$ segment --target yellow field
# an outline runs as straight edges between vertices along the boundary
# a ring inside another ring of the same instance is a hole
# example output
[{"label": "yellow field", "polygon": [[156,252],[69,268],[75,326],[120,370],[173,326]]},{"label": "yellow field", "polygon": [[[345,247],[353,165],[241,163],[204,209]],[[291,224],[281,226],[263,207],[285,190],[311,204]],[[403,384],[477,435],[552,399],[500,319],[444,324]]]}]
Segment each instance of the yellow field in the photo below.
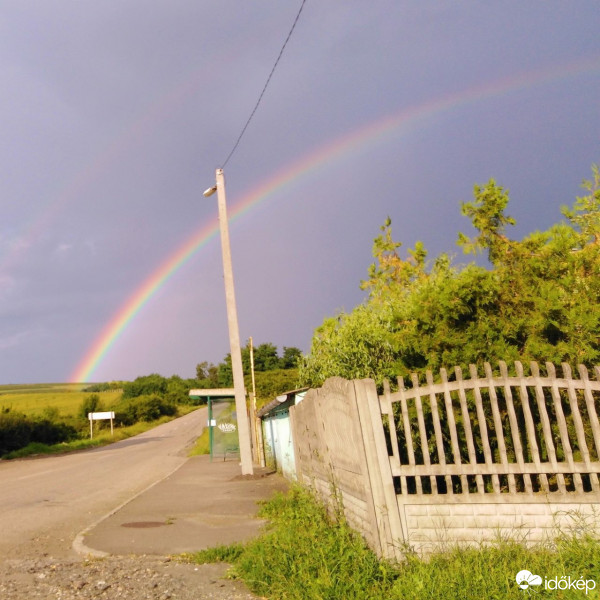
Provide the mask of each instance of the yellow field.
[{"label": "yellow field", "polygon": [[[91,394],[81,390],[90,384],[67,384],[5,385],[0,387],[0,409],[7,408],[33,416],[41,415],[48,409],[58,410],[61,416],[75,416],[84,398]],[[110,409],[122,394],[121,390],[111,390],[99,393],[104,409]]]}]

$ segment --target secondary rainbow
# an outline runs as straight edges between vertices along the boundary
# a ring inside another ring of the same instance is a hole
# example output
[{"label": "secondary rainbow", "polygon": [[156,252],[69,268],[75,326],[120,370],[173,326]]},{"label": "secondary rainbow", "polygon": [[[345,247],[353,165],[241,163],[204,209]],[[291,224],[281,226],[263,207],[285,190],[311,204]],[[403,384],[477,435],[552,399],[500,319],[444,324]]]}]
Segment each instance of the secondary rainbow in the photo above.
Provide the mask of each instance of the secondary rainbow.
[{"label": "secondary rainbow", "polygon": [[111,167],[128,149],[140,145],[158,125],[177,111],[180,105],[202,89],[206,81],[211,79],[218,71],[236,60],[242,50],[251,41],[242,39],[227,55],[222,57],[218,65],[212,63],[207,67],[196,68],[178,83],[141,110],[137,116],[113,136],[105,147],[88,163],[53,194],[49,194],[40,210],[29,219],[14,238],[13,242],[0,258],[0,272],[13,268],[18,263],[18,259],[27,252],[60,215],[68,205],[82,197],[87,189]]},{"label": "secondary rainbow", "polygon": [[[258,204],[264,202],[275,195],[282,188],[309,176],[314,176],[337,161],[346,160],[356,152],[364,150],[370,145],[381,143],[390,138],[396,138],[400,132],[405,134],[423,122],[450,110],[472,103],[511,92],[547,83],[588,71],[600,70],[600,59],[595,57],[569,64],[492,82],[486,85],[473,87],[393,114],[373,122],[320,147],[282,169],[265,182],[245,195],[230,211],[230,218],[233,222]],[[90,347],[70,378],[72,382],[88,381],[103,359],[131,322],[158,290],[198,251],[218,233],[218,221],[214,220],[205,225],[174,252],[158,267],[126,301],[105,326],[96,340]]]}]

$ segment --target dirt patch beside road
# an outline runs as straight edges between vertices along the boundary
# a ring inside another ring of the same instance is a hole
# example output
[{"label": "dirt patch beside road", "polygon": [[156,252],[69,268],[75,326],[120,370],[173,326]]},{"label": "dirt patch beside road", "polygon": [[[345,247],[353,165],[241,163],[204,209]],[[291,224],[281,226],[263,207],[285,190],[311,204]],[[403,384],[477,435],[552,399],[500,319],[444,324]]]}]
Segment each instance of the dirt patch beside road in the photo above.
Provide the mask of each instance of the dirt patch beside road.
[{"label": "dirt patch beside road", "polygon": [[228,565],[220,564],[197,565],[181,563],[171,559],[152,556],[136,556],[74,561],[66,560],[55,560],[51,558],[9,560],[0,565],[0,599],[5,600],[83,600],[87,599],[126,600],[254,600],[258,597],[250,593],[242,582],[223,579]]}]

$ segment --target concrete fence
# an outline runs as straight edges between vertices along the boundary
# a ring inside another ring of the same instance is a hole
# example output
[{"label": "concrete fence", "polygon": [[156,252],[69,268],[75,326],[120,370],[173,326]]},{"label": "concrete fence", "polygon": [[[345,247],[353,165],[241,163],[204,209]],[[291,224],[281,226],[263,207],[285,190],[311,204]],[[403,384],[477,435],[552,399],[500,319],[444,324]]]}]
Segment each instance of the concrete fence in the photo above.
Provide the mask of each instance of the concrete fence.
[{"label": "concrete fence", "polygon": [[562,378],[552,364],[546,364],[544,376],[536,363],[531,363],[527,376],[520,362],[515,362],[512,374],[502,361],[496,374],[487,363],[482,374],[472,365],[467,379],[457,366],[450,377],[443,368],[436,382],[429,371],[423,383],[413,374],[407,382],[399,378],[394,392],[387,381],[380,396],[372,380],[328,379],[322,388],[310,390],[303,401],[290,409],[297,478],[330,500],[334,495],[342,504],[348,521],[379,555],[399,559],[409,547],[424,554],[457,543],[477,544],[505,538],[537,543],[574,528],[600,526],[600,422],[600,369],[595,367],[593,380],[584,366],[578,366],[578,378],[574,378],[568,365],[562,365]]}]

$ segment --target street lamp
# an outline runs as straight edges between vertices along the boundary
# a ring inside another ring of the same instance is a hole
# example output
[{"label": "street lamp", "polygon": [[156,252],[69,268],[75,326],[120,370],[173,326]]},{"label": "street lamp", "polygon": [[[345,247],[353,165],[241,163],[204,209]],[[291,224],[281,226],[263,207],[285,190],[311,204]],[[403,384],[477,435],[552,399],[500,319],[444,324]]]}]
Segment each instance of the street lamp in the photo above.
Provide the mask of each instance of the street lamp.
[{"label": "street lamp", "polygon": [[211,197],[216,191],[218,198],[218,207],[222,254],[228,324],[236,409],[238,425],[238,432],[242,473],[244,475],[253,475],[253,468],[249,428],[246,404],[238,321],[235,296],[226,205],[225,182],[223,170],[219,167],[216,171],[216,185],[208,189],[202,194],[206,197]]}]

